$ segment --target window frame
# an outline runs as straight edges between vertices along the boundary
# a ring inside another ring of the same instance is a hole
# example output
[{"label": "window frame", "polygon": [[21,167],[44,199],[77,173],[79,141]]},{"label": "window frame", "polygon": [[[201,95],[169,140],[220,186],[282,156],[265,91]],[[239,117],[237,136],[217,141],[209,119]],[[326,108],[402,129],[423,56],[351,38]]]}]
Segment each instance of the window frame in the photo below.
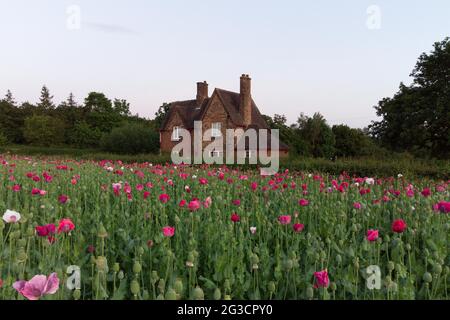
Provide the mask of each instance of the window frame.
[{"label": "window frame", "polygon": [[222,123],[220,122],[213,122],[211,126],[212,131],[211,132],[211,137],[217,138],[218,137],[222,137],[222,133],[221,129],[222,127]]},{"label": "window frame", "polygon": [[[181,139],[181,137],[179,131],[182,128],[179,126],[174,126],[172,130],[171,139],[171,141],[180,141]],[[176,136],[175,134],[176,132]]]}]

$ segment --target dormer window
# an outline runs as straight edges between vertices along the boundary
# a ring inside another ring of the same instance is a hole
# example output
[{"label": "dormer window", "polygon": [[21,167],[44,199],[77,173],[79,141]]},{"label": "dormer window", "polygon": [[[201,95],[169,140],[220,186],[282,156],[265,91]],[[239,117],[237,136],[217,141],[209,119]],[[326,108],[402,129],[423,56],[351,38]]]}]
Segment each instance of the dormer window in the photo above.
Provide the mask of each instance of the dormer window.
[{"label": "dormer window", "polygon": [[172,141],[177,141],[181,140],[180,131],[180,127],[178,126],[174,126],[176,127],[173,127],[172,137]]},{"label": "dormer window", "polygon": [[212,124],[212,137],[220,137],[222,136],[221,127],[221,123],[219,122],[217,122]]}]

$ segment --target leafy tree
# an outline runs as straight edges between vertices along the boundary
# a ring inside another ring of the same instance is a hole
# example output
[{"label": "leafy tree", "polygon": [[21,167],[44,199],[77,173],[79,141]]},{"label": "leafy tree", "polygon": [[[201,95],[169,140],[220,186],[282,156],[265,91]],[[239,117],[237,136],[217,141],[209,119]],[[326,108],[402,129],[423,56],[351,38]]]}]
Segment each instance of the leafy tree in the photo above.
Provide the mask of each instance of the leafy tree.
[{"label": "leafy tree", "polygon": [[170,108],[170,104],[164,103],[163,104],[163,105],[159,107],[157,112],[155,114],[154,122],[154,126],[159,130]]},{"label": "leafy tree", "polygon": [[124,117],[129,116],[131,115],[130,110],[130,105],[126,100],[122,99],[115,99],[113,109],[114,107],[114,112],[119,115]]},{"label": "leafy tree", "polygon": [[51,116],[41,115],[34,115],[25,119],[24,128],[24,136],[27,142],[34,145],[44,146],[57,145],[63,142],[64,132],[64,125]]},{"label": "leafy tree", "polygon": [[111,101],[102,93],[95,92],[91,92],[85,100],[85,103],[83,108],[84,116],[86,121],[90,126],[94,128],[98,128],[101,132],[106,133],[111,131],[120,121],[120,115],[114,112],[114,109]]},{"label": "leafy tree", "polygon": [[159,148],[159,135],[150,128],[151,127],[140,125],[134,125],[126,124],[128,125],[113,129],[110,134],[105,134],[101,143],[102,148],[106,151],[123,154],[156,153]]},{"label": "leafy tree", "polygon": [[352,157],[369,155],[372,151],[375,146],[370,137],[360,129],[351,128],[346,125],[336,125],[331,128],[335,137],[335,148],[337,156],[346,157]]},{"label": "leafy tree", "polygon": [[447,38],[441,42],[435,43],[433,51],[421,55],[411,75],[414,79],[412,84],[408,86],[401,84],[398,92],[391,98],[383,98],[375,108],[378,116],[383,117],[380,121],[372,123],[370,127],[371,134],[383,145],[400,152],[409,151],[420,156],[430,155],[435,157],[446,158],[450,157],[450,39]]},{"label": "leafy tree", "polygon": [[5,136],[1,130],[0,133],[0,147],[5,146],[9,143],[8,138],[7,139],[6,134]]},{"label": "leafy tree", "polygon": [[97,147],[99,146],[102,135],[101,131],[99,129],[90,127],[85,121],[80,121],[75,124],[73,129],[68,132],[70,132],[69,137],[69,143],[76,146],[81,148],[88,147]]},{"label": "leafy tree", "polygon": [[315,157],[326,157],[328,158],[333,156],[335,151],[335,138],[332,130],[323,116],[319,113],[315,113],[312,117],[308,117],[303,114],[298,118],[297,123],[294,127],[294,129],[302,138],[305,143],[305,146],[310,154]]}]

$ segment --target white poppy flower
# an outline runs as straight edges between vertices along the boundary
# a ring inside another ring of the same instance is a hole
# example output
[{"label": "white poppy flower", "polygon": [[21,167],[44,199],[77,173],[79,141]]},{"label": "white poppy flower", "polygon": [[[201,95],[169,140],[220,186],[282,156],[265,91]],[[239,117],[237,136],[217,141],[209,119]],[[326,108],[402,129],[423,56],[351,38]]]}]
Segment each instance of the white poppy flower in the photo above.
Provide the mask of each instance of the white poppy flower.
[{"label": "white poppy flower", "polygon": [[19,213],[15,211],[10,210],[6,210],[6,211],[3,216],[3,220],[7,223],[15,223],[19,221],[21,217],[20,213]]},{"label": "white poppy flower", "polygon": [[257,229],[256,227],[250,227],[250,232],[253,234],[255,234]]}]

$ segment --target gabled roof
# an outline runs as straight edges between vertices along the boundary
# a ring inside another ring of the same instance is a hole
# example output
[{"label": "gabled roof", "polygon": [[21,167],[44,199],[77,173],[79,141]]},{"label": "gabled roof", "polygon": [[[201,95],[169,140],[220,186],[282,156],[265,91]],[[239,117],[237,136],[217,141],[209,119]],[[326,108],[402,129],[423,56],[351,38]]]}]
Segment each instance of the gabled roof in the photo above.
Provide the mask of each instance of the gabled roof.
[{"label": "gabled roof", "polygon": [[[179,101],[170,103],[169,111],[160,128],[160,130],[164,130],[169,120],[175,112],[179,115],[183,122],[184,127],[187,129],[193,129],[195,121],[199,121],[202,120],[213,98],[208,98],[203,101],[202,106],[198,106],[196,100]],[[231,120],[235,125],[244,127],[244,121],[242,115],[239,110],[240,100],[240,95],[239,93],[217,88],[213,92],[212,97],[216,94],[222,102]],[[252,98],[252,122],[247,128],[262,129],[270,129],[265,120],[262,116],[254,100]],[[281,140],[279,144],[281,150],[287,150],[288,146],[284,143]]]}]

